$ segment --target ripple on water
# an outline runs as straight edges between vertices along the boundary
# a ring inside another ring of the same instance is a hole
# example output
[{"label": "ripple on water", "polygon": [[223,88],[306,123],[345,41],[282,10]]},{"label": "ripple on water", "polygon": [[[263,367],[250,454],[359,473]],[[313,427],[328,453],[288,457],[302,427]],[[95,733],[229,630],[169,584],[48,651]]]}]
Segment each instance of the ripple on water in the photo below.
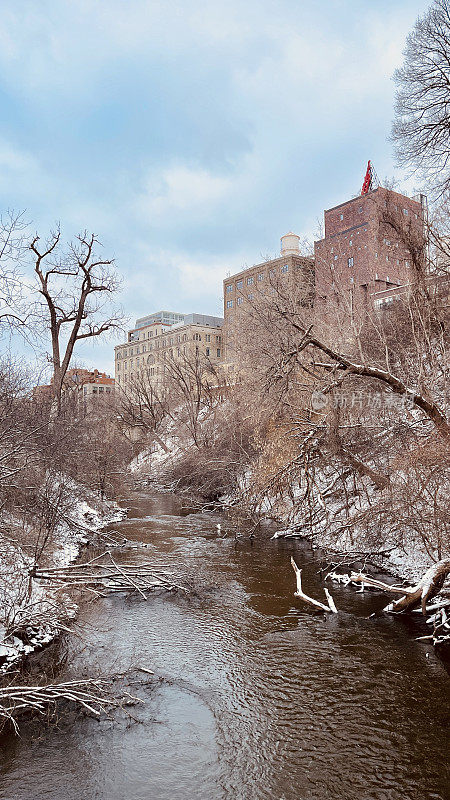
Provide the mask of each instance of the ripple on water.
[{"label": "ripple on water", "polygon": [[[159,564],[174,558],[190,580],[202,587],[201,598],[191,602],[175,598],[151,597],[147,603],[111,597],[90,613],[85,645],[77,660],[86,672],[97,666],[100,655],[103,670],[125,668],[132,662],[151,668],[163,679],[139,713],[139,723],[118,721],[108,727],[88,720],[60,731],[50,731],[34,743],[27,738],[10,745],[2,755],[2,798],[64,800],[79,798],[179,800],[192,797],[201,800],[369,800],[449,800],[446,766],[448,752],[449,682],[435,657],[425,658],[427,646],[415,641],[410,629],[396,620],[366,617],[381,604],[376,595],[357,595],[342,586],[332,590],[341,613],[336,617],[321,615],[293,600],[294,578],[288,560],[293,547],[303,568],[305,588],[317,597],[324,595],[313,553],[300,544],[235,540],[233,525],[218,514],[182,514],[181,503],[168,495],[145,497],[142,493],[129,498],[134,517],[113,526],[128,536],[151,546],[128,557],[154,558]],[[216,536],[219,520],[222,524],[221,539]]]}]

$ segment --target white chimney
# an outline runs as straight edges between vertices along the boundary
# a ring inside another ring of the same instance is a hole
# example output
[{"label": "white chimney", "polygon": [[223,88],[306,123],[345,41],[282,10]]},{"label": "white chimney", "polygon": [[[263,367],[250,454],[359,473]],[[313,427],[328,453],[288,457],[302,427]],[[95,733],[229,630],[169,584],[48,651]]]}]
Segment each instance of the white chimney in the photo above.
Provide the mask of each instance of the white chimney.
[{"label": "white chimney", "polygon": [[281,256],[294,255],[300,255],[300,237],[296,234],[291,231],[281,237]]}]

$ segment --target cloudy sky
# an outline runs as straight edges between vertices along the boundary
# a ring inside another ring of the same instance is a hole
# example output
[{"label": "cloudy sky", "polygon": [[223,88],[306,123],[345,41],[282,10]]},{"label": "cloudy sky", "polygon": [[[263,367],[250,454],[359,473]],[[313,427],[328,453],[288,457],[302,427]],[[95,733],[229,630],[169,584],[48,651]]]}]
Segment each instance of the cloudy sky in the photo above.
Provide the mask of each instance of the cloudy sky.
[{"label": "cloudy sky", "polygon": [[[368,158],[372,159],[379,177],[404,178],[395,168],[389,136],[394,90],[391,75],[401,61],[406,35],[430,0],[163,0],[2,0],[0,19],[0,178],[1,208],[25,209],[34,229],[43,234],[59,219],[66,239],[85,227],[99,234],[106,257],[114,256],[123,281],[121,301],[129,320],[161,308],[185,312],[221,313],[221,281],[225,276],[279,251],[279,237],[290,229],[312,238],[323,210],[347,199],[359,190]],[[78,356],[87,365],[113,370],[112,347],[117,340],[94,347],[85,346]]]}]

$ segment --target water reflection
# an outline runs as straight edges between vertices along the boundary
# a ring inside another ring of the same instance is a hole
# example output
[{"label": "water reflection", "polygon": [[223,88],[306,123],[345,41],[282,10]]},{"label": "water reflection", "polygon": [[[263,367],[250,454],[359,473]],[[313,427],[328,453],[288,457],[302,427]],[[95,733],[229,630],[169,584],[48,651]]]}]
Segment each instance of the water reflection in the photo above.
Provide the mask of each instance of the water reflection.
[{"label": "water reflection", "polygon": [[[77,656],[77,666],[88,672],[100,662],[103,671],[123,669],[134,663],[153,669],[162,680],[147,696],[146,706],[138,712],[139,723],[124,719],[111,722],[80,721],[32,740],[30,736],[5,745],[2,756],[2,798],[68,800],[81,797],[120,800],[206,798],[313,800],[345,798],[352,800],[417,800],[448,797],[446,776],[449,682],[441,665],[423,643],[415,642],[410,628],[420,622],[367,617],[382,606],[385,599],[375,594],[358,595],[344,587],[332,588],[340,614],[327,617],[297,603],[293,597],[295,580],[288,560],[293,547],[303,571],[305,590],[320,598],[322,585],[314,553],[302,543],[235,540],[233,524],[217,515],[183,508],[183,502],[171,496],[135,493],[124,499],[131,516],[117,527],[127,536],[150,544],[141,556],[166,563],[168,556],[177,560],[189,580],[201,588],[200,597],[191,601],[153,596],[147,603],[111,597],[86,614],[86,643]],[[223,525],[218,538],[216,523]]]}]

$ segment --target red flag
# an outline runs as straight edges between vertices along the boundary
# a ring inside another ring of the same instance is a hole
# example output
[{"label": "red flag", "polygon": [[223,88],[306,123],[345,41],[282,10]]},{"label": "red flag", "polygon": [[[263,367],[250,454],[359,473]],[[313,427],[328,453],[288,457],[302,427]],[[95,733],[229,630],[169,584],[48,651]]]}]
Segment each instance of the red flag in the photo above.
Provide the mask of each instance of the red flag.
[{"label": "red flag", "polygon": [[365,195],[371,190],[372,186],[372,169],[370,160],[369,159],[366,173],[361,191],[361,195]]}]

